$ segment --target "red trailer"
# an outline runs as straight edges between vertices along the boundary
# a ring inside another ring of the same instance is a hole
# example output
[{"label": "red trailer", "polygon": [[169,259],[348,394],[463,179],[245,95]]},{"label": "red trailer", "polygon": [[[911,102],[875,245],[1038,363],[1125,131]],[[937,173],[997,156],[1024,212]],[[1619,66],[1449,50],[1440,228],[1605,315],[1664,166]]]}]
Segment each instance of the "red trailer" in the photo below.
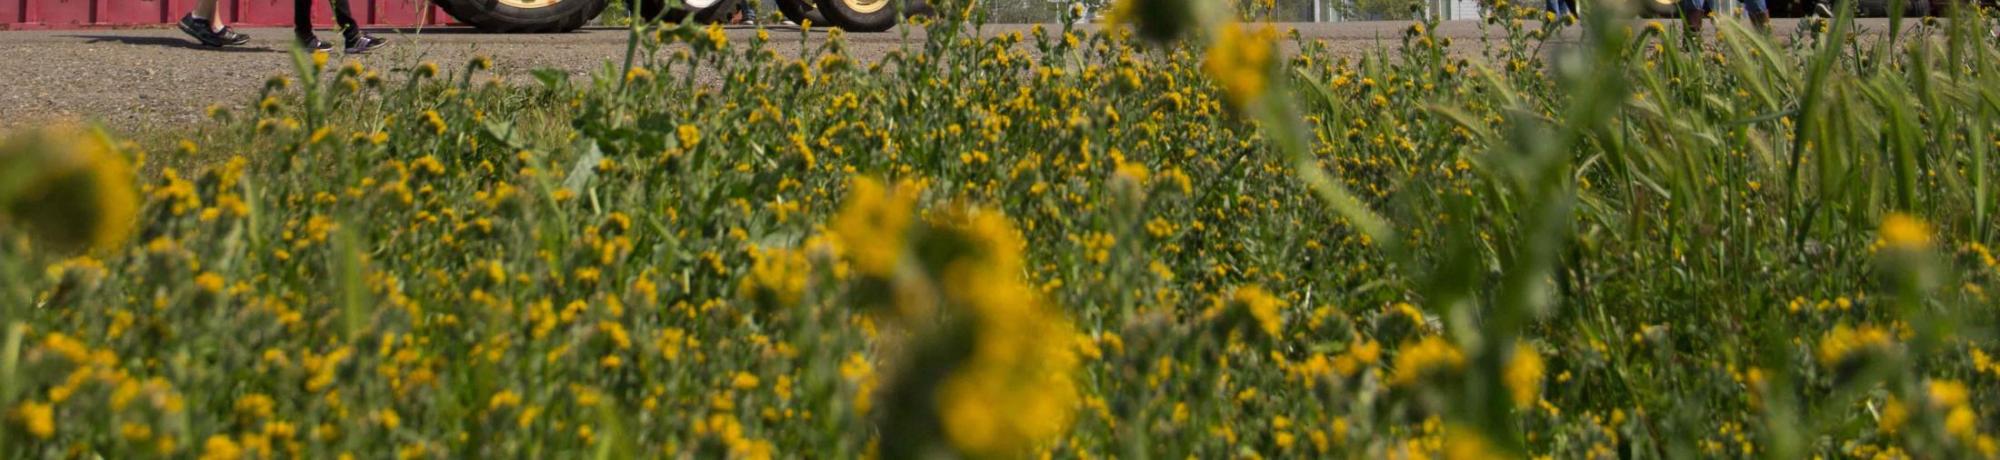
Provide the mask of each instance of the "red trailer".
[{"label": "red trailer", "polygon": [[[624,2],[633,0],[347,0],[358,21],[367,26],[417,26],[460,22],[491,32],[562,32],[577,29],[596,17],[612,1]],[[142,26],[172,24],[192,8],[196,0],[0,0],[0,30],[17,29]],[[792,21],[831,25],[857,31],[881,31],[893,26],[905,11],[898,4],[922,9],[921,0],[776,0],[781,10]],[[638,0],[641,14],[672,22],[687,18],[701,23],[727,18],[745,0]],[[293,0],[219,0],[219,16],[228,24],[272,26],[291,25]],[[326,0],[315,0],[315,19],[326,21],[331,18]]]},{"label": "red trailer", "polygon": [[[16,29],[110,27],[149,26],[171,24],[193,8],[195,0],[0,0],[0,30]],[[382,26],[404,26],[435,25],[449,22],[450,17],[424,0],[348,0],[356,19],[365,25]],[[225,23],[262,26],[288,26],[292,24],[292,0],[219,0],[218,13]],[[315,18],[330,25],[331,16],[325,1],[316,1]]]}]

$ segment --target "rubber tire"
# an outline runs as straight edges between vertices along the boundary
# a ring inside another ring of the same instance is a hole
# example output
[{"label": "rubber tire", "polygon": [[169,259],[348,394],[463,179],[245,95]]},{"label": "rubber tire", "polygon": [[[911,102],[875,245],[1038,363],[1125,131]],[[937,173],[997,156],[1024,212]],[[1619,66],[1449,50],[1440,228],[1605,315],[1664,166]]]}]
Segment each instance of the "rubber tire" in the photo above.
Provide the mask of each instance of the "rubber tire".
[{"label": "rubber tire", "polygon": [[433,0],[434,4],[459,21],[473,26],[482,32],[509,33],[548,33],[573,31],[583,26],[602,12],[608,5],[607,0],[565,0],[549,7],[525,9],[504,5],[495,0]]},{"label": "rubber tire", "polygon": [[[641,17],[649,20],[655,17],[661,17],[661,21],[668,23],[678,23],[683,21],[689,14],[688,10],[676,8],[665,12],[661,16],[661,10],[666,9],[667,0],[643,0],[640,5],[640,12]],[[694,23],[701,24],[707,24],[726,21],[736,8],[740,0],[720,0],[715,4],[694,13]]]},{"label": "rubber tire", "polygon": [[816,10],[810,0],[775,0],[782,16],[795,24],[804,24],[808,21],[815,25],[824,26],[829,24],[823,14]]},{"label": "rubber tire", "polygon": [[1635,0],[1634,3],[1637,7],[1641,17],[1654,18],[1676,18],[1680,16],[1679,2],[1675,1],[1666,3],[1661,3],[1654,0]]},{"label": "rubber tire", "polygon": [[[850,32],[881,32],[893,28],[898,22],[899,6],[893,3],[873,13],[861,13],[848,8],[842,0],[817,0],[818,10],[833,25]],[[902,3],[908,0],[887,0],[893,2]]]}]

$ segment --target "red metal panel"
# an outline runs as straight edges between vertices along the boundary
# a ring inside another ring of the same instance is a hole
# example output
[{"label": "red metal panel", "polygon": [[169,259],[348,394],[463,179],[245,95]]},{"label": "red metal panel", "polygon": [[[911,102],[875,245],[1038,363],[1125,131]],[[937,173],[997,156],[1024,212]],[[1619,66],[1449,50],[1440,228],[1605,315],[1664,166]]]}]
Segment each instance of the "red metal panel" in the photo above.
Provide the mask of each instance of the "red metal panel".
[{"label": "red metal panel", "polygon": [[[199,0],[0,0],[0,29],[144,25],[169,25],[192,10]],[[356,20],[364,25],[388,27],[445,24],[450,18],[424,0],[347,0]],[[292,5],[295,0],[218,0],[217,17],[225,24],[245,26],[290,26],[293,22]],[[314,22],[320,27],[331,27],[333,23],[328,0],[313,0]]]},{"label": "red metal panel", "polygon": [[359,20],[369,24],[406,26],[424,25],[433,23],[428,16],[433,8],[428,2],[407,0],[371,0],[370,16],[364,18],[357,16]]},{"label": "red metal panel", "polygon": [[291,4],[293,0],[236,0],[237,5],[235,22],[242,24],[267,25],[292,25]]},{"label": "red metal panel", "polygon": [[0,0],[0,29],[4,29],[7,25],[25,22],[24,13],[24,6],[27,0]]},{"label": "red metal panel", "polygon": [[50,26],[71,26],[86,25],[92,23],[92,0],[30,0],[30,4],[39,4],[38,17],[31,17],[28,22],[37,22]]},{"label": "red metal panel", "polygon": [[[171,24],[178,21],[181,17],[192,12],[200,0],[167,0],[166,11],[162,23]],[[230,25],[237,24],[234,5],[235,0],[217,0],[216,10],[216,17],[220,19],[223,24]]]},{"label": "red metal panel", "polygon": [[154,24],[168,22],[179,19],[179,15],[186,12],[168,13],[168,0],[99,0],[101,6],[95,22],[102,24],[130,25],[135,24]]}]

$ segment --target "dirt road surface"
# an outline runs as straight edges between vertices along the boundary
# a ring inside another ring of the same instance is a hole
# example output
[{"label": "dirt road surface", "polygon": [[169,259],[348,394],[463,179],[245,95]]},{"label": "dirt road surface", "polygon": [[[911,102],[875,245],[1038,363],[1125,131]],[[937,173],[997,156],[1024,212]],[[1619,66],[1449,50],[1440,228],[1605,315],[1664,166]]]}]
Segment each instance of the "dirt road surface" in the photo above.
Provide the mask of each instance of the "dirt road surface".
[{"label": "dirt road surface", "polygon": [[[0,31],[0,128],[29,126],[63,120],[96,121],[117,131],[160,130],[197,122],[210,104],[244,105],[267,77],[292,73],[289,52],[291,32],[286,29],[244,29],[254,40],[245,47],[219,48],[202,47],[173,29]],[[557,68],[581,75],[598,69],[625,53],[627,33],[624,29],[595,29],[563,34],[484,35],[463,27],[374,31],[393,40],[393,47],[358,58],[371,67],[405,65],[425,59],[454,67],[476,55],[492,56],[499,74],[524,78],[531,68]],[[1326,41],[1336,52],[1361,52],[1379,45],[1393,47],[1408,22],[1352,22],[1346,23],[1292,24],[1306,39]],[[870,61],[908,41],[920,45],[923,32],[913,29],[908,36],[898,32],[847,34],[850,52]],[[1463,46],[1474,43],[1483,32],[1475,21],[1446,22],[1439,30]],[[771,26],[772,43],[781,55],[792,55],[801,44],[797,27]],[[733,40],[747,40],[755,34],[755,26],[731,26],[727,32]],[[1027,32],[1028,26],[989,26],[985,33]],[[815,31],[804,45],[816,47],[825,35]],[[1794,24],[1780,19],[1777,30],[1793,30]],[[335,38],[334,32],[322,31],[322,37]],[[1863,27],[1882,28],[1864,21]]]}]

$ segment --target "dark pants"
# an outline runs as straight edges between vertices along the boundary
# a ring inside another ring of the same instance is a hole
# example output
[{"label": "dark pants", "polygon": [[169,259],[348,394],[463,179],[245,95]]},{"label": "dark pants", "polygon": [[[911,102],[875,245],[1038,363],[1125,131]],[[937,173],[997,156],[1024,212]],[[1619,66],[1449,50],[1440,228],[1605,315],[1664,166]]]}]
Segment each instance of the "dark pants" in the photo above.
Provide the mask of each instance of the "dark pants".
[{"label": "dark pants", "polygon": [[[359,35],[360,31],[358,24],[352,17],[346,1],[342,0],[330,0],[336,24],[340,27],[343,37],[352,42]],[[313,36],[312,19],[312,8],[314,0],[295,0],[295,33],[301,38]]]}]

